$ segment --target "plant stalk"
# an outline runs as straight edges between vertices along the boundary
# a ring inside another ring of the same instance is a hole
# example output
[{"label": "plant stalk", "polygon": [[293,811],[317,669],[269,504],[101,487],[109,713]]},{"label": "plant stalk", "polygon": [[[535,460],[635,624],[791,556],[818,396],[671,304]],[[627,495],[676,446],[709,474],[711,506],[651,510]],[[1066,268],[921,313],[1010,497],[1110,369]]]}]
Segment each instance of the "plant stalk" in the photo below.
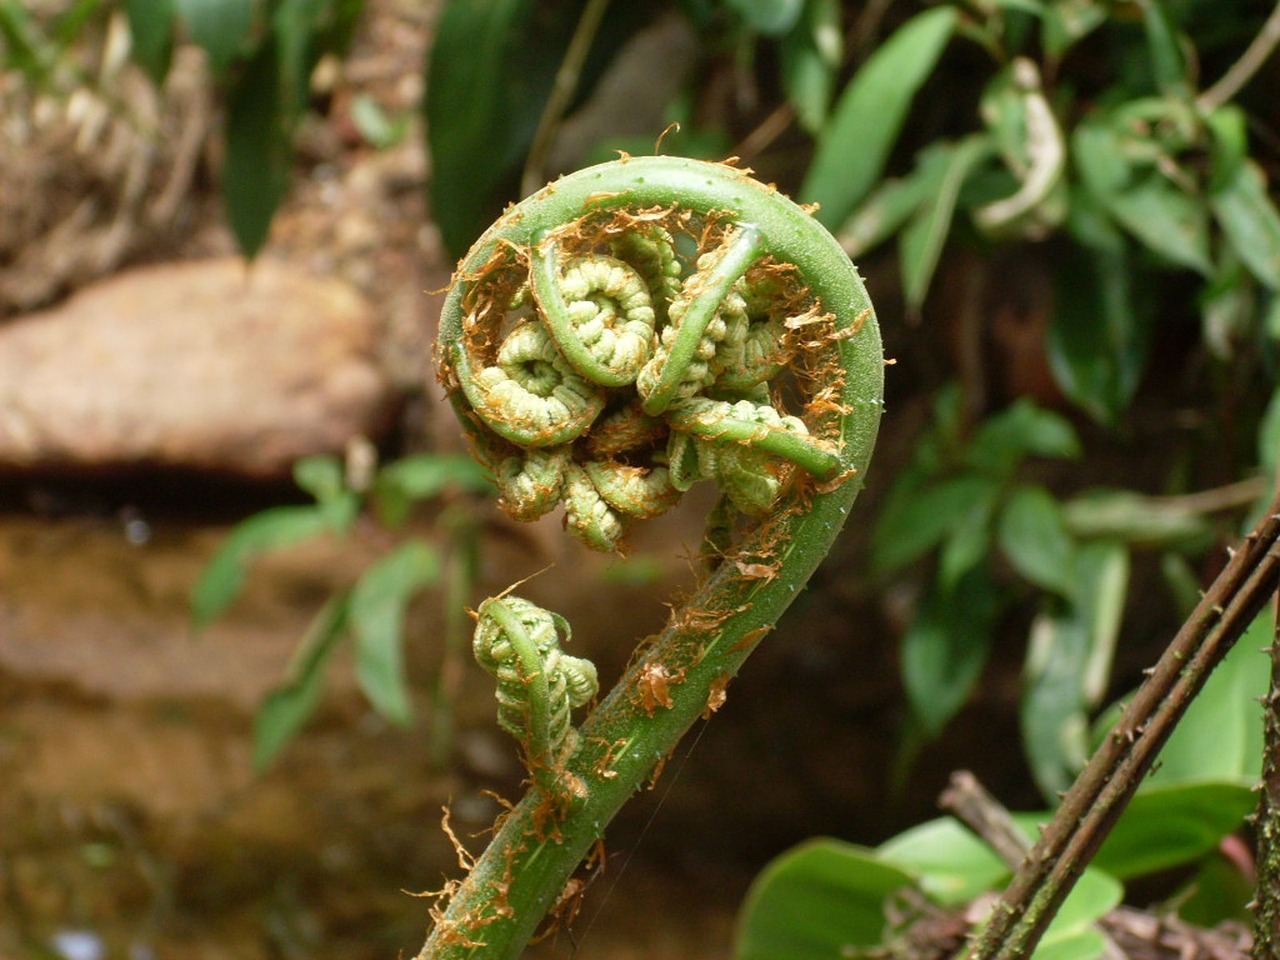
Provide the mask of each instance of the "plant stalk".
[{"label": "plant stalk", "polygon": [[[759,521],[681,607],[674,609],[661,633],[644,641],[642,654],[578,729],[577,743],[560,772],[581,788],[582,799],[558,806],[536,788],[503,817],[492,840],[467,877],[453,887],[446,910],[433,912],[436,921],[418,960],[517,958],[565,887],[581,860],[603,836],[610,820],[627,799],[657,777],[664,760],[695,721],[720,707],[728,682],[798,594],[832,544],[862,486],[880,417],[884,361],[869,298],[855,269],[834,239],[803,209],[729,165],[650,156],[605,164],[564,177],[510,210],[480,239],[463,263],[442,313],[440,343],[459,341],[466,323],[468,290],[501,245],[529,251],[548,230],[586,215],[620,206],[640,210],[678,206],[700,216],[731,215],[736,223],[759,232],[762,253],[797,266],[812,295],[836,318],[829,353],[840,366],[829,378],[841,476],[825,484],[800,476],[767,517]],[[456,404],[459,388],[446,380]]]},{"label": "plant stalk", "polygon": [[1030,956],[1054,915],[1140,785],[1174,727],[1212,672],[1280,586],[1280,497],[1238,549],[1177,634],[1071,789],[992,911],[991,917],[969,954],[969,960],[1018,960]]}]

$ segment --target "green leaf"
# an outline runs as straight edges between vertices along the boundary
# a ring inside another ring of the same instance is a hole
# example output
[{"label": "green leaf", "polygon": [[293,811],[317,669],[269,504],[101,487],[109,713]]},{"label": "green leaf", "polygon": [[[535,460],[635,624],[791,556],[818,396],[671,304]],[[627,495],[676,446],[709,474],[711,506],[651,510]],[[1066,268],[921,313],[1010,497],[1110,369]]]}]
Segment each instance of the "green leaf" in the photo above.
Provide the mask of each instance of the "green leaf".
[{"label": "green leaf", "polygon": [[346,627],[346,597],[340,596],[329,600],[314,619],[293,655],[286,681],[272,690],[264,700],[255,718],[253,738],[253,764],[259,772],[265,771],[313,714],[323,686],[324,670]]},{"label": "green leaf", "polygon": [[1254,884],[1238,864],[1229,860],[1219,853],[1206,859],[1199,869],[1168,901],[1176,904],[1179,917],[1189,923],[1205,928],[1212,928],[1227,921],[1234,921],[1246,928],[1252,920],[1252,912],[1246,907],[1254,898]]},{"label": "green leaf", "polygon": [[1167,165],[1176,162],[1159,141],[1132,132],[1140,126],[1125,117],[1102,116],[1081,122],[1072,137],[1072,156],[1086,188],[1107,212],[1146,247],[1171,262],[1209,276],[1213,269],[1209,248],[1208,211],[1204,198],[1190,195],[1170,180],[1156,159]]},{"label": "green leaf", "polygon": [[1124,250],[1083,250],[1073,247],[1060,252],[1056,282],[1058,308],[1051,318],[1047,341],[1049,363],[1059,387],[1076,404],[1102,423],[1115,423],[1131,401],[1146,365],[1154,321],[1153,298],[1147,295],[1148,285]]},{"label": "green leaf", "polygon": [[994,519],[1000,491],[994,484],[988,495],[974,503],[970,509],[953,524],[939,557],[937,584],[943,591],[950,591],[990,553],[993,533]]},{"label": "green leaf", "polygon": [[726,0],[727,6],[739,13],[751,30],[767,36],[780,37],[792,30],[799,19],[804,6],[804,0]]},{"label": "green leaf", "polygon": [[1075,589],[1071,598],[1073,612],[1083,623],[1088,636],[1087,655],[1081,677],[1083,697],[1087,706],[1096,707],[1100,704],[1109,684],[1114,653],[1119,636],[1124,607],[1128,592],[1130,568],[1130,553],[1121,543],[1096,541],[1079,546],[1074,557],[1075,575]]},{"label": "green leaf", "polygon": [[24,5],[16,0],[0,0],[0,38],[3,42],[0,51],[3,55],[0,64],[20,70],[30,82],[40,83],[47,79],[53,65],[54,54],[52,48],[40,35]]},{"label": "green leaf", "polygon": [[813,134],[820,131],[829,113],[836,75],[840,65],[843,47],[839,0],[807,0],[803,15],[793,30],[784,37],[779,51],[784,87],[801,127]]},{"label": "green leaf", "polygon": [[324,501],[335,497],[345,491],[344,469],[340,459],[327,453],[301,459],[295,463],[292,472],[294,480],[298,487],[310,494],[318,501]]},{"label": "green leaf", "polygon": [[974,134],[952,146],[948,145],[936,148],[946,151],[945,170],[937,187],[917,210],[901,233],[899,247],[904,291],[909,308],[918,310],[923,303],[951,228],[961,189],[976,167],[990,157],[994,146],[985,134]]},{"label": "green leaf", "polygon": [[1084,707],[1081,677],[1088,654],[1088,635],[1079,618],[1068,615],[1057,616],[1042,612],[1032,622],[1024,674],[1024,691],[1020,718],[1025,752],[1037,784],[1046,797],[1052,797],[1069,787],[1075,774],[1085,763],[1088,730]]},{"label": "green leaf", "polygon": [[[911,828],[883,843],[876,852],[881,859],[917,876],[920,888],[933,901],[945,907],[966,903],[995,888],[1009,876],[1010,871],[987,845],[955,819],[949,816],[931,820]],[[1027,833],[1025,824],[1018,822],[1019,826],[1030,840],[1035,835]]]},{"label": "green leaf", "polygon": [[1265,610],[1258,617],[1207,681],[1202,691],[1193,702],[1161,751],[1148,783],[1166,785],[1194,783],[1206,781],[1232,782],[1251,788],[1260,778],[1263,747],[1262,712],[1259,701],[1267,691],[1269,672],[1267,658],[1261,651],[1272,642],[1273,623],[1271,610]]},{"label": "green leaf", "polygon": [[250,53],[252,36],[258,4],[257,0],[172,0],[192,40],[205,51],[213,75],[220,80],[225,79],[231,66]]},{"label": "green leaf", "polygon": [[226,155],[223,171],[222,188],[229,224],[245,257],[254,257],[266,240],[273,215],[287,191],[291,160],[291,141],[279,98],[277,53],[273,44],[265,44],[229,93],[225,123]]},{"label": "green leaf", "polygon": [[131,39],[131,51],[133,58],[157,85],[162,84],[168,72],[173,48],[175,12],[174,0],[125,0],[124,9],[128,21]]},{"label": "green leaf", "polygon": [[403,142],[409,128],[409,117],[403,114],[392,118],[377,100],[365,94],[359,94],[354,98],[351,108],[351,118],[364,141],[377,149],[388,149]]},{"label": "green leaf", "polygon": [[856,259],[886,240],[899,230],[936,191],[945,172],[945,163],[923,163],[925,158],[945,159],[938,150],[932,148],[922,153],[922,162],[906,177],[887,180],[877,186],[839,230],[838,239],[851,258]]},{"label": "green leaf", "polygon": [[1140,549],[1170,548],[1197,551],[1207,547],[1214,534],[1214,525],[1203,515],[1181,506],[1175,501],[1146,496],[1129,490],[1094,489],[1063,504],[1065,522],[1070,535],[1079,540],[1106,539],[1120,541]]},{"label": "green leaf", "polygon": [[886,930],[885,903],[893,893],[913,886],[912,875],[880,859],[873,850],[830,839],[813,839],[774,859],[754,881],[738,918],[735,956],[737,960],[827,960],[845,955],[852,949],[881,944]]},{"label": "green leaf", "polygon": [[892,492],[873,533],[872,566],[880,575],[904,567],[941,543],[955,525],[991,493],[992,481],[984,477],[968,475],[934,482],[898,484]]},{"label": "green leaf", "polygon": [[952,590],[944,590],[935,584],[923,602],[903,640],[901,654],[903,681],[912,711],[927,737],[936,737],[967,700],[978,681],[989,657],[995,621],[1002,607],[1000,595],[984,568],[975,568]]},{"label": "green leaf", "polygon": [[1255,161],[1246,160],[1237,166],[1236,172],[1210,193],[1209,202],[1215,218],[1243,263],[1258,280],[1273,291],[1280,291],[1280,215],[1270,197],[1262,171]]},{"label": "green leaf", "polygon": [[998,540],[1001,550],[1021,576],[1040,587],[1064,595],[1070,594],[1073,584],[1072,568],[1076,545],[1067,531],[1060,502],[1044,487],[1027,485],[1015,490],[1001,513],[998,525]]},{"label": "green leaf", "polygon": [[1104,954],[1107,943],[1105,936],[1093,925],[1106,913],[1120,904],[1123,899],[1123,888],[1119,881],[1096,869],[1088,868],[1081,876],[1046,930],[1043,938],[1032,954],[1032,960],[1095,960]]},{"label": "green leaf", "polygon": [[1145,2],[1138,5],[1143,16],[1151,62],[1155,80],[1161,92],[1183,100],[1189,99],[1192,92],[1184,50],[1191,42],[1180,35],[1171,19],[1165,3],[1157,2]]},{"label": "green leaf", "polygon": [[201,630],[223,612],[242,588],[247,563],[258,553],[291,545],[330,531],[330,520],[320,508],[308,505],[275,507],[262,511],[237,525],[207,563],[193,589],[191,599],[194,627]]},{"label": "green leaf", "polygon": [[363,691],[378,712],[390,721],[407,726],[412,718],[403,660],[403,625],[406,607],[418,590],[437,582],[441,564],[436,552],[428,543],[414,540],[404,543],[370,566],[351,590],[349,613],[355,644],[357,678]]},{"label": "green leaf", "polygon": [[310,88],[310,76],[317,59],[318,47],[315,41],[330,11],[331,0],[278,0],[272,20],[274,39],[277,47],[281,101],[286,117],[294,118],[305,110]]},{"label": "green leaf", "polygon": [[432,453],[414,454],[394,461],[379,471],[374,481],[373,492],[380,519],[389,526],[398,526],[407,520],[414,504],[436,498],[451,489],[467,493],[493,493],[493,481],[486,471],[469,456]]},{"label": "green leaf", "polygon": [[1056,0],[1045,7],[1042,18],[1042,43],[1046,56],[1052,60],[1060,59],[1074,44],[1107,21],[1107,9],[1097,0]]},{"label": "green leaf", "polygon": [[1040,407],[1026,397],[1017,400],[1002,411],[984,420],[977,429],[964,455],[964,463],[972,468],[997,477],[1010,477],[1027,457],[1040,457],[1060,459],[1077,459],[1082,451],[1076,431],[1063,416]]},{"label": "green leaf", "polygon": [[799,193],[803,201],[821,204],[816,218],[831,230],[843,222],[881,176],[889,154],[898,137],[913,98],[933,70],[957,24],[957,12],[949,7],[940,7],[917,14],[891,35],[865,62],[841,94],[831,120],[818,142],[817,150]]},{"label": "green leaf", "polygon": [[1206,781],[1163,786],[1147,781],[1133,798],[1099,850],[1093,862],[1096,866],[1121,880],[1157,873],[1192,863],[1212,853],[1224,837],[1239,829],[1245,818],[1256,806],[1257,797],[1249,787],[1237,782]]}]

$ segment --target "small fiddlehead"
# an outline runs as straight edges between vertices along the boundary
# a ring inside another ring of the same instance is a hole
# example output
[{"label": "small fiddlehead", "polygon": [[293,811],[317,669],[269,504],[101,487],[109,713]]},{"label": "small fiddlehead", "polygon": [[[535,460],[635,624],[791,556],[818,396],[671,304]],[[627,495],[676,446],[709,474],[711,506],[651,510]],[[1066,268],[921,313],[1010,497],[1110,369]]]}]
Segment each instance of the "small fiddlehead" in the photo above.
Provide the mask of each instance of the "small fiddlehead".
[{"label": "small fiddlehead", "polygon": [[[535,787],[503,819],[490,845],[437,918],[420,958],[515,958],[619,806],[645,783],[690,725],[723,700],[724,687],[797,594],[827,552],[862,484],[881,413],[883,362],[874,314],[858,275],[835,240],[800,207],[731,166],[671,158],[628,158],[568,175],[505,212],[465,257],[443,308],[437,355],[441,378],[479,457],[495,472],[507,512],[533,518],[563,503],[569,531],[598,549],[617,549],[630,523],[666,510],[690,485],[707,479],[722,489],[703,542],[709,573],[636,657],[615,687],[558,746],[553,724],[535,745],[533,715],[513,706],[505,720],[527,746]],[[500,683],[513,695],[540,686],[543,676],[515,667]],[[509,394],[530,412],[517,414],[504,406]],[[486,612],[515,611],[489,600]],[[563,802],[565,784],[573,784],[573,803]]]},{"label": "small fiddlehead", "polygon": [[479,607],[473,641],[474,656],[480,665],[497,680],[498,724],[522,744],[530,767],[536,777],[556,770],[561,753],[575,744],[570,712],[592,701],[598,690],[596,670],[591,661],[564,654],[560,647],[562,633],[566,642],[571,634],[566,620],[520,597],[510,596],[488,599]]}]

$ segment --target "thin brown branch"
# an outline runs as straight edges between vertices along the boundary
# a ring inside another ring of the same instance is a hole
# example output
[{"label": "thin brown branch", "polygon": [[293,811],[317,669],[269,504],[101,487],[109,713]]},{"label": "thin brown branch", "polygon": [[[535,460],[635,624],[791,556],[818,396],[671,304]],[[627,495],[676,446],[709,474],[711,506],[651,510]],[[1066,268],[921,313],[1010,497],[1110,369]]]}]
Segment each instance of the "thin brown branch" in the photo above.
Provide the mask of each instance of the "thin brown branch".
[{"label": "thin brown branch", "polygon": [[1280,40],[1280,3],[1277,4],[1257,35],[1242,55],[1219,80],[1197,98],[1196,105],[1204,113],[1211,112],[1233,99],[1270,57]]},{"label": "thin brown branch", "polygon": [[1161,747],[1212,671],[1280,586],[1280,502],[1277,498],[1255,530],[1244,541],[1178,633],[1072,788],[993,909],[990,921],[969,954],[971,960],[1017,960],[1031,955],[1043,932],[1150,769]]},{"label": "thin brown branch", "polygon": [[1009,811],[992,796],[970,771],[957,771],[952,774],[948,786],[939,797],[938,803],[941,808],[950,812],[990,847],[1009,868],[1018,869],[1032,845],[1016,827]]}]

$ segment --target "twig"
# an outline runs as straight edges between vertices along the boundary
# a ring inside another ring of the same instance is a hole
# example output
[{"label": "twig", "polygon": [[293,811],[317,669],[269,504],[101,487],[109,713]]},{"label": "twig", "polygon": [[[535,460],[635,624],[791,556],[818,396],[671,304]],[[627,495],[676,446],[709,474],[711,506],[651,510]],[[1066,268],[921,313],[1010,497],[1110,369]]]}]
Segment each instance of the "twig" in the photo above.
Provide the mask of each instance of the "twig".
[{"label": "twig", "polygon": [[520,191],[524,197],[530,195],[543,184],[546,178],[544,168],[545,162],[561,120],[577,87],[586,58],[610,0],[589,0],[576,28],[554,80],[553,87],[540,119],[522,174]]},{"label": "twig", "polygon": [[1280,585],[1280,502],[1279,498],[1232,557],[1136,693],[1134,699],[1077,780],[993,910],[990,921],[970,953],[970,960],[1017,960],[1031,955],[1043,932],[1150,769],[1160,748],[1209,676]]},{"label": "twig", "polygon": [[1280,42],[1280,3],[1277,4],[1257,35],[1242,55],[1219,80],[1197,98],[1196,105],[1203,113],[1210,113],[1235,97],[1267,60]]},{"label": "twig", "polygon": [[1015,825],[1009,811],[987,791],[970,771],[957,771],[952,774],[948,786],[939,797],[938,803],[941,808],[952,813],[991,848],[1009,868],[1017,869],[1031,848],[1031,844]]}]

